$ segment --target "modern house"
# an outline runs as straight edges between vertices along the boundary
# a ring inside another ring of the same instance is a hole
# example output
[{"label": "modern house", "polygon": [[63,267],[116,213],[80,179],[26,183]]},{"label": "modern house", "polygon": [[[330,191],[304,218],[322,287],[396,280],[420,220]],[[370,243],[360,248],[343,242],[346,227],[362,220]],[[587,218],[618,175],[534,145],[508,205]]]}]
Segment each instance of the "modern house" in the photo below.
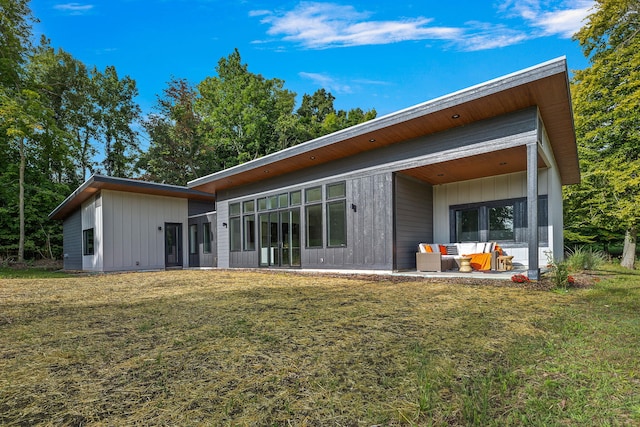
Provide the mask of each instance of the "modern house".
[{"label": "modern house", "polygon": [[[516,263],[527,266],[529,276],[536,279],[549,251],[561,259],[563,252],[562,186],[577,183],[580,178],[566,60],[560,58],[375,119],[189,182],[186,188],[134,181],[120,187],[116,178],[92,177],[49,216],[65,221],[65,255],[77,265],[103,270],[168,267],[168,240],[173,238],[167,227],[177,227],[176,238],[188,252],[182,255],[182,266],[253,267],[277,267],[398,270],[415,269],[417,244],[475,241],[497,241]],[[150,238],[133,256],[113,257],[129,243],[115,235],[143,227]],[[85,254],[87,245],[77,245],[93,226],[93,255]],[[121,231],[108,228],[106,212],[115,219]],[[164,226],[164,241],[159,237],[151,244],[151,231],[159,232]],[[102,194],[102,220],[95,207]],[[142,262],[145,246],[150,251],[149,262]]]}]

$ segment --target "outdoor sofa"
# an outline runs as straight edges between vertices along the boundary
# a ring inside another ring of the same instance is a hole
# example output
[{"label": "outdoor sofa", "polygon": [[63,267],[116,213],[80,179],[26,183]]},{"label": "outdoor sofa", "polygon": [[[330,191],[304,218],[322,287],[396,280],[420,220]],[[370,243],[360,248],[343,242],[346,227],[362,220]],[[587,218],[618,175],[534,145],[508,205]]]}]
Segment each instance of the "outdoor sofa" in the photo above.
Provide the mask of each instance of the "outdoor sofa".
[{"label": "outdoor sofa", "polygon": [[416,255],[416,265],[418,271],[434,271],[438,272],[459,269],[461,265],[461,260],[462,256],[471,257],[470,264],[473,270],[496,270],[497,266],[497,260],[501,250],[495,242],[467,242],[463,243],[430,244],[426,243],[419,244],[419,249]]}]

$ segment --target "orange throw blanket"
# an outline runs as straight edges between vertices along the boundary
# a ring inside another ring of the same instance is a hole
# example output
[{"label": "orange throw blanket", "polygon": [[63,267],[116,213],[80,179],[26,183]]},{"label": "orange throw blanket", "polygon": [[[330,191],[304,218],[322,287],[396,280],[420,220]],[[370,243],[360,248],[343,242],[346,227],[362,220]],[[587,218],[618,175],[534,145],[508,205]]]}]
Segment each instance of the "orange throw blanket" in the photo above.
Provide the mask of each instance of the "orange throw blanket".
[{"label": "orange throw blanket", "polygon": [[470,264],[473,270],[491,270],[491,253],[478,253],[476,254],[463,255],[471,258]]}]

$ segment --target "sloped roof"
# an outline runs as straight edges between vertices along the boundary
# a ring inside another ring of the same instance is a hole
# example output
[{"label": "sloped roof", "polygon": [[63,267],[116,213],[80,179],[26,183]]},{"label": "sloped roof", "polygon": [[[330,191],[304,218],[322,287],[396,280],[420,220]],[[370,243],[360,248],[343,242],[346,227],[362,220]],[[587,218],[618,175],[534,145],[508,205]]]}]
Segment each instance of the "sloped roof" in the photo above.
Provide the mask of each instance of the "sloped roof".
[{"label": "sloped roof", "polygon": [[65,219],[69,215],[81,206],[83,202],[91,197],[102,189],[161,196],[212,201],[215,199],[212,194],[203,192],[186,187],[142,181],[138,180],[97,175],[92,175],[79,187],[48,215],[50,219],[59,220]]},{"label": "sloped roof", "polygon": [[393,144],[527,108],[537,106],[543,119],[560,173],[563,185],[579,183],[580,175],[566,60],[562,57],[487,82],[452,93],[280,151],[189,182],[188,187],[215,194],[217,191],[262,180],[266,178],[288,173]]}]

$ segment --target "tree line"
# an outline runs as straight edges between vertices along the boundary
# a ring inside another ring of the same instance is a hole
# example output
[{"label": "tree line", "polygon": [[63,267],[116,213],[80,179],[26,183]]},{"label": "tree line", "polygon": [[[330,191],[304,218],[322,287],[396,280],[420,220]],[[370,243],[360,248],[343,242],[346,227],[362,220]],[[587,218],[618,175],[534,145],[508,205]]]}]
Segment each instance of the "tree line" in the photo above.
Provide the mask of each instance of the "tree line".
[{"label": "tree line", "polygon": [[[321,88],[312,95],[303,94],[301,106],[296,110],[296,94],[285,88],[283,80],[267,78],[249,71],[237,49],[217,63],[216,74],[195,85],[182,78],[172,78],[158,99],[154,112],[144,119],[136,99],[138,92],[135,79],[119,75],[114,65],[103,70],[87,66],[61,48],[54,48],[44,35],[35,46],[32,42],[32,27],[36,20],[29,9],[29,0],[0,0],[0,259],[60,258],[62,247],[62,231],[60,223],[48,221],[47,216],[65,197],[94,172],[116,177],[138,178],[164,183],[185,185],[187,181],[282,149],[331,132],[374,118],[377,111],[357,108],[347,111],[334,109],[334,95]],[[148,149],[143,151],[141,141],[146,136],[149,140]]]},{"label": "tree line", "polygon": [[[138,94],[135,79],[119,75],[114,65],[101,70],[87,66],[62,49],[55,49],[44,36],[35,46],[32,42],[33,17],[27,0],[0,0],[0,259],[58,258],[62,249],[61,224],[47,220],[47,214],[92,173],[138,178],[177,185],[376,117],[376,110],[335,110],[334,96],[323,88],[303,97],[296,110],[296,94],[285,88],[285,81],[250,72],[237,50],[218,61],[215,74],[194,85],[182,78],[172,77],[158,99],[153,113],[144,118],[135,99]],[[582,182],[564,189],[565,240],[569,244],[597,245],[606,250],[623,242],[622,265],[634,269],[640,206],[640,17],[640,0],[597,0],[594,9],[575,38],[591,65],[576,72],[570,81]],[[145,134],[149,140],[148,149],[142,150],[140,141]]]}]

